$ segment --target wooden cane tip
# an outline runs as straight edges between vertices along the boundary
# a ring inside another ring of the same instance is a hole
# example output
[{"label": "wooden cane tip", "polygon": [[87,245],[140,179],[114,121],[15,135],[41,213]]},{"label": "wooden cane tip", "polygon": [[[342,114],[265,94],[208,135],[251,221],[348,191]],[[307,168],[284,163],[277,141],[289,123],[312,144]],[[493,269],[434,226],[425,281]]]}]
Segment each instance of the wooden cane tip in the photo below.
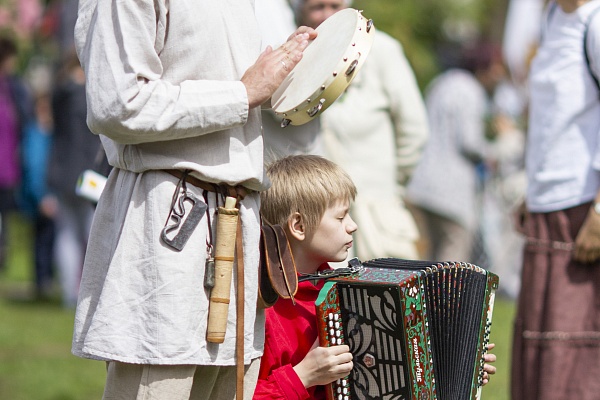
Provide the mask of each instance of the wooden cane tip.
[{"label": "wooden cane tip", "polygon": [[234,209],[237,201],[236,198],[232,197],[226,197],[225,204],[224,208],[229,209]]},{"label": "wooden cane tip", "polygon": [[215,343],[219,344],[224,342],[224,335],[209,335],[211,334],[207,335],[207,341],[211,343]]}]

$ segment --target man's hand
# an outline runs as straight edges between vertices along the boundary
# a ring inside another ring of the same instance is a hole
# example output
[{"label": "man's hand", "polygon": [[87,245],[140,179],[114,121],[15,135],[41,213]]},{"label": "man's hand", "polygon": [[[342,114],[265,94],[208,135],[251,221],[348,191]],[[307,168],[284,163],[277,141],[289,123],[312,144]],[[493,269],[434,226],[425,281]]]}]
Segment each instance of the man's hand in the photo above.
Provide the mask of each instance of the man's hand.
[{"label": "man's hand", "polygon": [[317,34],[315,30],[307,27],[300,27],[288,40],[285,44],[274,50],[269,45],[259,57],[254,65],[251,66],[244,74],[241,79],[246,88],[248,97],[249,107],[253,108],[261,105],[268,100],[290,72],[302,58],[303,52],[308,45],[310,40],[316,39]]},{"label": "man's hand", "polygon": [[333,382],[338,379],[342,378],[350,373],[353,367],[352,356],[347,345],[340,345],[328,347],[318,347],[318,339],[312,348],[301,362],[294,366],[294,369],[306,388],[318,385],[324,385]]},{"label": "man's hand", "polygon": [[583,263],[590,263],[600,259],[600,215],[596,213],[593,209],[590,209],[586,218],[575,240],[575,248],[573,258],[577,261]]}]

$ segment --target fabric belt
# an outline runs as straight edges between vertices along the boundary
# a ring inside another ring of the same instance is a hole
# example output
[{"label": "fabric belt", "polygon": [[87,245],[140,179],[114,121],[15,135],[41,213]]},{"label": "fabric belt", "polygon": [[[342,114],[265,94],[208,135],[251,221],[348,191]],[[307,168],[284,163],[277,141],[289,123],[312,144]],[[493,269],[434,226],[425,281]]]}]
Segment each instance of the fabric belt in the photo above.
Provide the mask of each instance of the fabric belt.
[{"label": "fabric belt", "polygon": [[[243,251],[241,215],[239,216],[237,225],[236,244],[237,276],[236,320],[236,399],[243,400],[243,391],[245,370],[244,361],[244,316],[245,294]],[[222,183],[218,184],[201,180],[189,174],[190,170],[165,169],[164,171],[179,179],[184,179],[184,181],[198,188],[219,194],[236,198],[238,202],[253,191],[240,185],[233,186]]]},{"label": "fabric belt", "polygon": [[198,188],[208,191],[221,194],[221,195],[233,197],[239,200],[243,199],[247,195],[253,192],[252,190],[240,185],[233,186],[223,183],[216,183],[204,181],[189,174],[189,171],[185,171],[176,169],[165,169],[164,171],[179,179],[185,178],[185,182],[186,182]]}]

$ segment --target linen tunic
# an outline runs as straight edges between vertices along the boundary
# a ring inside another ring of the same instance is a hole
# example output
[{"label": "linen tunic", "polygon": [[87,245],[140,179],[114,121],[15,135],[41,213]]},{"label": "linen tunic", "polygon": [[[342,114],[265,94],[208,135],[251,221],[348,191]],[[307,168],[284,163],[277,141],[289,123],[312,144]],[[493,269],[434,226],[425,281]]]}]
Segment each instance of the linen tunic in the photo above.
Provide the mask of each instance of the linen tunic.
[{"label": "linen tunic", "polygon": [[[225,365],[235,365],[235,293],[232,285],[227,334],[223,344],[210,344],[205,341],[209,293],[203,287],[206,251],[207,219],[205,215],[181,252],[172,251],[159,240],[160,232],[166,222],[177,180],[160,169],[191,169],[199,179],[243,185],[250,189],[263,190],[269,183],[263,174],[263,158],[259,108],[249,110],[246,90],[239,78],[257,60],[260,50],[260,38],[251,0],[198,1],[194,0],[118,1],[81,0],[75,32],[76,47],[87,77],[88,123],[93,132],[100,135],[110,163],[114,168],[98,205],[85,261],[76,316],[72,351],[75,355],[102,360],[114,360],[131,363]],[[264,313],[256,311],[259,223],[259,198],[255,192],[244,199],[240,208],[243,228],[245,275],[245,363],[261,355],[264,341]],[[207,198],[213,225],[216,195],[211,193]],[[188,190],[202,200],[203,191],[188,184]]]}]

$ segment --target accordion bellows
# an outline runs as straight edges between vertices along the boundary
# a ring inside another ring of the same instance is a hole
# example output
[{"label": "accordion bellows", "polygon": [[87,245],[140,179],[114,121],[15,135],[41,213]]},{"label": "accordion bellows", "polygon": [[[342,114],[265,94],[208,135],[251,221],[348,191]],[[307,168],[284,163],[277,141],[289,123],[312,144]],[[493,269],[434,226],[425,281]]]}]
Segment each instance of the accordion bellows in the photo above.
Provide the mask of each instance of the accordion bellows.
[{"label": "accordion bellows", "polygon": [[348,377],[328,385],[327,394],[329,400],[372,399],[401,400],[461,400],[480,399],[484,359],[489,339],[495,292],[498,286],[498,276],[472,264],[456,262],[431,262],[386,258],[363,262],[363,270],[353,275],[328,281],[322,289],[316,302],[320,344],[324,346],[348,344],[353,355],[354,368]]}]

